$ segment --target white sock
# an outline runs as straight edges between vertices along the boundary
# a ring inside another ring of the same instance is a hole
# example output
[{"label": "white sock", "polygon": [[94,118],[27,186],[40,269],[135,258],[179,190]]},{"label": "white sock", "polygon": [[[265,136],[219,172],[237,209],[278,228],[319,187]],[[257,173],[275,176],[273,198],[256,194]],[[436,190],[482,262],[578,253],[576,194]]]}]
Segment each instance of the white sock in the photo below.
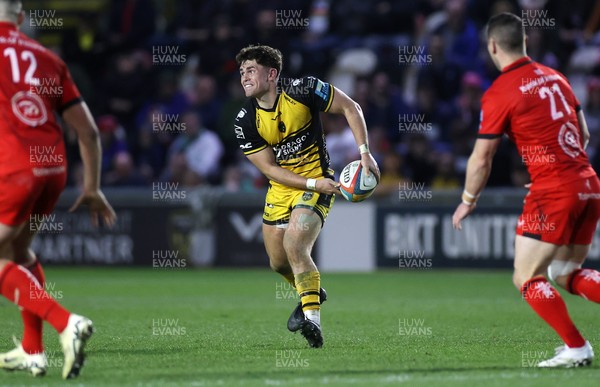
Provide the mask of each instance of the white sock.
[{"label": "white sock", "polygon": [[304,312],[306,318],[316,323],[320,328],[320,310],[309,310]]}]

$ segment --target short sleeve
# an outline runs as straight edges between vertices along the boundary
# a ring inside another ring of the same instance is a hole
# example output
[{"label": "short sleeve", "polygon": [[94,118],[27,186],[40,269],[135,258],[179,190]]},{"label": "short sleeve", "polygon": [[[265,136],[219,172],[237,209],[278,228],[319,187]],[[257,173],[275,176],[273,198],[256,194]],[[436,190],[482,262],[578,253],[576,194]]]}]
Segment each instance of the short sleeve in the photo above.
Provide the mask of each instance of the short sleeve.
[{"label": "short sleeve", "polygon": [[581,103],[573,92],[572,87],[567,77],[559,71],[555,71],[561,78],[563,82],[566,87],[563,89],[561,88],[569,104],[574,108],[576,113],[582,110]]},{"label": "short sleeve", "polygon": [[69,107],[78,103],[82,101],[80,93],[72,78],[70,73],[66,65],[61,61],[61,68],[62,72],[61,76],[62,96],[57,111],[61,113]]},{"label": "short sleeve", "polygon": [[331,84],[314,77],[305,77],[303,78],[295,79],[284,88],[284,90],[289,96],[307,106],[326,113],[330,108],[333,100],[335,88]]},{"label": "short sleeve", "polygon": [[477,138],[482,139],[492,139],[502,137],[509,125],[509,117],[507,104],[499,103],[499,96],[496,96],[488,90],[483,97],[482,100],[480,115],[480,123]]},{"label": "short sleeve", "polygon": [[240,148],[246,156],[265,149],[268,144],[259,134],[251,117],[249,105],[248,104],[240,110],[234,122],[234,131]]}]

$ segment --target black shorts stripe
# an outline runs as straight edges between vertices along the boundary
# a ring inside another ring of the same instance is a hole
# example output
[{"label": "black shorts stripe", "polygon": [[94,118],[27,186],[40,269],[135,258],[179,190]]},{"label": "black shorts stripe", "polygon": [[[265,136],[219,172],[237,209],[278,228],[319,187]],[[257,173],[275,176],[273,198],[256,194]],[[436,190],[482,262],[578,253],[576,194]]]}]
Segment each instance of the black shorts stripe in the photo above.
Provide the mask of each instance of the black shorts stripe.
[{"label": "black shorts stripe", "polygon": [[523,233],[522,236],[531,238],[537,240],[542,240],[542,236],[539,234],[527,233]]},{"label": "black shorts stripe", "polygon": [[293,210],[297,208],[304,208],[309,209],[316,213],[321,219],[322,227],[324,224],[325,218],[324,214],[316,207],[307,205],[299,204],[295,206],[291,209]]},{"label": "black shorts stripe", "polygon": [[333,195],[331,195],[319,194],[319,198],[317,200],[317,204],[320,205],[321,205],[327,208],[330,208],[332,200],[333,200]]},{"label": "black shorts stripe", "polygon": [[263,218],[263,224],[274,226],[287,224],[289,223],[289,219],[278,220],[272,221],[267,220]]}]

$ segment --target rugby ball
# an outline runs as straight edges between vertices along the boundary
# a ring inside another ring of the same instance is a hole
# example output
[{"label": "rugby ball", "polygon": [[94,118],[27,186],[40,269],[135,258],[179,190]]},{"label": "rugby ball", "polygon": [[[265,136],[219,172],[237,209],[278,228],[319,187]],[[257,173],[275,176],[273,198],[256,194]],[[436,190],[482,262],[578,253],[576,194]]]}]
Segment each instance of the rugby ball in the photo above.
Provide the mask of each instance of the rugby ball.
[{"label": "rugby ball", "polygon": [[340,175],[340,191],[345,199],[352,202],[359,202],[368,198],[373,192],[378,184],[376,176],[371,170],[368,176],[364,171],[360,160],[356,160],[345,166]]}]

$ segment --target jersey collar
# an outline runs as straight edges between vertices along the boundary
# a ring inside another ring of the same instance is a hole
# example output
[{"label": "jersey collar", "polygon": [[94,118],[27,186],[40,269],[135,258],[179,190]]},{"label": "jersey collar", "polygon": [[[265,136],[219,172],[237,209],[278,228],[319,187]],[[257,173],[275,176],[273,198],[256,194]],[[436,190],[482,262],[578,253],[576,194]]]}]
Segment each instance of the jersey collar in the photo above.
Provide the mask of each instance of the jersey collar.
[{"label": "jersey collar", "polygon": [[527,56],[524,56],[507,66],[502,69],[502,73],[504,73],[508,72],[525,65],[529,63],[533,62],[531,58]]},{"label": "jersey collar", "polygon": [[275,111],[277,107],[280,94],[277,94],[277,95],[272,108],[262,108],[258,103],[256,99],[257,98],[252,98],[252,101],[256,109],[264,110],[265,111],[269,112],[273,112]]},{"label": "jersey collar", "polygon": [[0,29],[6,29],[17,30],[17,26],[14,23],[6,21],[0,21]]}]

